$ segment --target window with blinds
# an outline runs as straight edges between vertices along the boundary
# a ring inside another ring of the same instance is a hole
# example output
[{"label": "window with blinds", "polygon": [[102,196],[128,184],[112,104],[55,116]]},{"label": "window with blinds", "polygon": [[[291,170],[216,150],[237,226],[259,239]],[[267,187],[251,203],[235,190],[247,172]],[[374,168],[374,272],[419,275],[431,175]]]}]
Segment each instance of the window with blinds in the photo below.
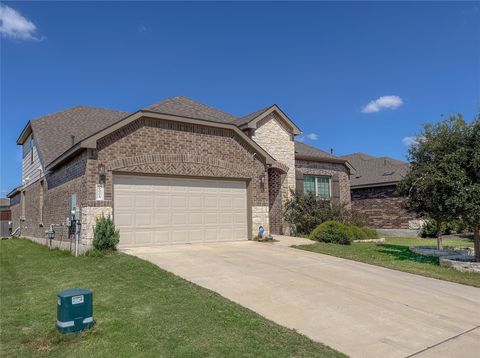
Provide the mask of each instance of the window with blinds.
[{"label": "window with blinds", "polygon": [[316,196],[322,199],[331,199],[331,178],[328,176],[318,176],[304,175],[304,193],[312,193]]}]

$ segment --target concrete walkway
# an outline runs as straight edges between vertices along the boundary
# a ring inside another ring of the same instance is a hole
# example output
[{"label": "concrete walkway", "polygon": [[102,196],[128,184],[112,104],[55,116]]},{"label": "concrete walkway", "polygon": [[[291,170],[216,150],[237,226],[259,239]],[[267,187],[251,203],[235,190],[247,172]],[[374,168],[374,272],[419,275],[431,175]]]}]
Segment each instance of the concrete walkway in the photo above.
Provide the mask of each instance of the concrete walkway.
[{"label": "concrete walkway", "polygon": [[277,237],[279,241],[274,243],[242,242],[162,246],[126,249],[122,251],[147,260],[194,283],[214,291],[229,299],[242,305],[281,325],[295,329],[314,340],[324,343],[352,357],[480,357],[480,289],[333,257],[291,248],[290,244],[308,242],[299,238]]}]

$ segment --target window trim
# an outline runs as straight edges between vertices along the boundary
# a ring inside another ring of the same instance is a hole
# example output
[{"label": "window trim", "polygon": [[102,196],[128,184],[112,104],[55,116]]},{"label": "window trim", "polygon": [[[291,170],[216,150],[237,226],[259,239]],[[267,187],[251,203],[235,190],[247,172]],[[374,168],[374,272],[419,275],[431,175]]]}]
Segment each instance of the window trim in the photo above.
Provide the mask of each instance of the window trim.
[{"label": "window trim", "polygon": [[[332,198],[332,176],[326,175],[317,175],[305,174],[304,177],[304,194],[305,194],[313,191],[309,191],[307,192],[305,189],[305,182],[307,177],[313,177],[314,179],[314,192],[313,192],[316,198],[323,200],[331,200]],[[319,196],[318,189],[318,178],[327,178],[329,187],[328,197],[325,197]]]}]

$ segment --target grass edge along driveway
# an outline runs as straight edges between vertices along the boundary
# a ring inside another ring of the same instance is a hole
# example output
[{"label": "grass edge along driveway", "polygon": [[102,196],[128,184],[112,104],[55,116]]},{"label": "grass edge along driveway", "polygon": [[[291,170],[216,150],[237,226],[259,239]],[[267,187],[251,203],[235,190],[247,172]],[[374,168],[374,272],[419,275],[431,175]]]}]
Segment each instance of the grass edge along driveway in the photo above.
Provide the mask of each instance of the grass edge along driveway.
[{"label": "grass edge along driveway", "polygon": [[[57,250],[50,251],[45,247],[21,238],[0,241],[0,277],[1,299],[0,356],[8,357],[43,356],[96,357],[167,356],[198,357],[202,356],[285,357],[344,357],[344,355],[287,328],[280,326],[241,306],[232,302],[213,292],[191,283],[140,259],[120,253],[115,253],[102,257],[75,257]],[[93,290],[95,328],[78,335],[62,335],[56,332],[56,293],[70,287],[81,287]]]},{"label": "grass edge along driveway", "polygon": [[[436,246],[436,239],[408,238],[386,238],[385,243],[380,244],[372,243],[353,243],[350,245],[340,245],[315,242],[305,245],[295,245],[294,248],[333,256],[410,273],[476,287],[480,287],[480,273],[465,273],[453,269],[440,266],[438,258],[419,255],[414,253],[409,250],[409,246]],[[444,239],[444,246],[468,247],[474,244],[466,239]]]}]

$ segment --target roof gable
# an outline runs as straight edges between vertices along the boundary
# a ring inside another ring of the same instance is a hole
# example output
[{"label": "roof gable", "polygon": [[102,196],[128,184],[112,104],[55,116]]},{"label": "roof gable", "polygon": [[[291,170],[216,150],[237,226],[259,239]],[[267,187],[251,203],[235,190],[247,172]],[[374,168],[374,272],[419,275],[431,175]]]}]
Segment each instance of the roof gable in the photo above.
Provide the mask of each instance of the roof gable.
[{"label": "roof gable", "polygon": [[292,134],[297,135],[301,133],[301,130],[297,126],[278,106],[274,104],[274,105],[264,108],[258,111],[252,113],[233,122],[234,124],[243,129],[248,128],[256,128],[259,121],[265,118],[272,113],[277,113],[280,118],[285,122],[287,126],[291,128]]},{"label": "roof gable", "polygon": [[37,147],[40,153],[42,162],[46,166],[76,143],[125,117],[129,113],[123,112],[84,106],[78,106],[35,119],[30,121],[30,125],[32,129]]}]

